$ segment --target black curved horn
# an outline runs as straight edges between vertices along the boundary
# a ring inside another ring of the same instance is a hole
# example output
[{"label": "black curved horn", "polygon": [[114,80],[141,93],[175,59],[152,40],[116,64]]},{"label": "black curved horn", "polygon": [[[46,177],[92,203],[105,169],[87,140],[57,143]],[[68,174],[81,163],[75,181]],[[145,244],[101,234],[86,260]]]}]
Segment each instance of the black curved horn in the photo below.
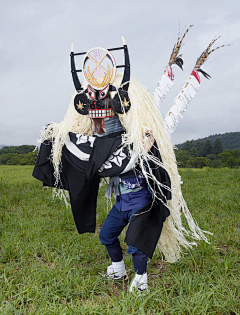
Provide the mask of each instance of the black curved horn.
[{"label": "black curved horn", "polygon": [[122,89],[126,91],[128,90],[130,78],[130,61],[128,49],[126,42],[124,37],[122,35],[122,38],[124,50],[125,66],[124,73],[121,85],[122,85]]},{"label": "black curved horn", "polygon": [[75,63],[73,48],[73,44],[72,46],[72,50],[70,55],[71,63],[71,70],[73,82],[76,90],[79,91],[83,90],[83,89],[80,82],[78,77],[77,75]]}]

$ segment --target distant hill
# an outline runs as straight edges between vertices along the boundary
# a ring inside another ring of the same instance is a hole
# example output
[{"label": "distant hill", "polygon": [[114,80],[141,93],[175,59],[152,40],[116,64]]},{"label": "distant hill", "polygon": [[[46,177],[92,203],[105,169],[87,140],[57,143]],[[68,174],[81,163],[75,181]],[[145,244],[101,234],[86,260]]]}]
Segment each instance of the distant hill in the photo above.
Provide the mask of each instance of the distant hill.
[{"label": "distant hill", "polygon": [[18,154],[25,154],[31,152],[35,149],[35,146],[33,145],[21,145],[19,146],[3,146],[0,150],[0,155],[3,154],[7,154],[11,153]]},{"label": "distant hill", "polygon": [[3,165],[34,165],[36,161],[37,155],[37,151],[34,151],[35,147],[36,146],[30,145],[21,145],[19,146],[5,146],[0,149],[0,164]]},{"label": "distant hill", "polygon": [[0,149],[1,149],[6,145],[0,145]]},{"label": "distant hill", "polygon": [[[240,132],[229,132],[231,133],[219,134],[211,135],[207,137],[195,140],[191,140],[191,141],[194,146],[196,142],[205,142],[208,140],[209,140],[213,146],[213,144],[217,138],[219,138],[222,144],[223,150],[230,149],[238,149],[236,150],[240,151]],[[175,145],[180,149],[182,149],[182,148],[185,143],[184,141],[184,143]]]}]

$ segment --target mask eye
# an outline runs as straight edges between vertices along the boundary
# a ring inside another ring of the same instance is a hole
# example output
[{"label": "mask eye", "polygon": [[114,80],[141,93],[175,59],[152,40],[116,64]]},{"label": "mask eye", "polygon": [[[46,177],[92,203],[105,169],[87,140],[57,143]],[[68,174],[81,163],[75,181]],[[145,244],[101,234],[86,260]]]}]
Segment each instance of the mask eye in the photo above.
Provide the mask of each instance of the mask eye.
[{"label": "mask eye", "polygon": [[96,95],[95,91],[88,86],[87,89],[88,94],[91,99],[96,99]]},{"label": "mask eye", "polygon": [[107,85],[103,90],[99,91],[99,99],[102,99],[106,97],[108,93],[109,89],[109,85]]}]

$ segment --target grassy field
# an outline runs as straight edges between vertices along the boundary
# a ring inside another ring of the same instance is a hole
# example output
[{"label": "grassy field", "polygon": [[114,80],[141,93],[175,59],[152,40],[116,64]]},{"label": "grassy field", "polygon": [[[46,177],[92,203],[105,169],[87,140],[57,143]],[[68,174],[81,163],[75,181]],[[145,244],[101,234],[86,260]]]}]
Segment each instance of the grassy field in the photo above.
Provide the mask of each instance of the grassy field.
[{"label": "grassy field", "polygon": [[40,182],[31,177],[32,166],[0,166],[0,314],[58,314],[182,314],[240,314],[240,169],[182,169],[180,172],[184,183],[182,187],[184,195],[190,209],[201,228],[213,232],[213,236],[209,236],[210,244],[200,242],[193,250],[185,251],[182,259],[174,264],[168,264],[162,260],[161,254],[158,249],[148,264],[149,284],[149,291],[140,295],[128,293],[129,284],[134,275],[131,259],[126,253],[126,246],[122,240],[124,251],[124,258],[129,277],[127,281],[110,281],[102,277],[110,263],[106,250],[98,241],[98,233],[110,206],[104,197],[105,187],[102,187],[99,194],[97,230],[95,234],[78,235],[70,209],[66,209],[63,202],[52,198],[51,189],[43,188]]}]

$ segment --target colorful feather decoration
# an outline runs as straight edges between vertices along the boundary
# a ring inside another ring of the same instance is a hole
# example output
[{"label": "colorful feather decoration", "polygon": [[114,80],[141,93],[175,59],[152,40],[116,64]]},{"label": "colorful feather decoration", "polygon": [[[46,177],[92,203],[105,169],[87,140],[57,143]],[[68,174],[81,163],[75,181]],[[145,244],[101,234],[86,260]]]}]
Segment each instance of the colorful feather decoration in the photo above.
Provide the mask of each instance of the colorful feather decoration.
[{"label": "colorful feather decoration", "polygon": [[188,32],[193,26],[194,25],[190,25],[187,29],[183,35],[182,37],[179,29],[179,31],[177,43],[174,46],[172,53],[170,57],[169,64],[167,65],[171,66],[172,64],[176,64],[178,66],[183,70],[182,65],[183,67],[182,53],[180,56],[179,53],[180,51],[183,46],[183,40]]},{"label": "colorful feather decoration", "polygon": [[183,41],[186,35],[190,29],[193,25],[190,25],[182,36],[181,36],[180,32],[180,28],[179,30],[177,43],[174,46],[168,65],[165,70],[164,73],[159,81],[157,86],[153,94],[156,103],[159,109],[161,108],[161,104],[163,100],[166,96],[171,87],[172,87],[174,79],[174,76],[172,68],[171,69],[172,64],[176,64],[178,66],[183,70],[183,64],[182,55],[183,54],[179,55],[180,50],[183,46]]},{"label": "colorful feather decoration", "polygon": [[203,76],[210,80],[211,76],[201,69],[200,69],[203,64],[208,58],[211,53],[218,49],[226,46],[230,46],[230,44],[226,45],[224,45],[217,47],[214,49],[210,50],[210,49],[212,46],[221,36],[219,36],[212,39],[208,46],[203,52],[197,60],[196,64],[195,65],[193,70],[197,71],[203,74]]},{"label": "colorful feather decoration", "polygon": [[172,133],[173,133],[180,120],[183,118],[183,114],[186,110],[191,100],[195,97],[198,90],[200,86],[200,79],[199,72],[208,79],[212,77],[200,68],[204,62],[208,59],[209,55],[214,51],[222,47],[228,46],[230,45],[223,45],[211,50],[210,50],[212,46],[220,36],[213,39],[197,60],[197,61],[191,74],[183,86],[182,89],[175,99],[172,106],[166,115],[164,122],[166,131],[170,137]]}]

